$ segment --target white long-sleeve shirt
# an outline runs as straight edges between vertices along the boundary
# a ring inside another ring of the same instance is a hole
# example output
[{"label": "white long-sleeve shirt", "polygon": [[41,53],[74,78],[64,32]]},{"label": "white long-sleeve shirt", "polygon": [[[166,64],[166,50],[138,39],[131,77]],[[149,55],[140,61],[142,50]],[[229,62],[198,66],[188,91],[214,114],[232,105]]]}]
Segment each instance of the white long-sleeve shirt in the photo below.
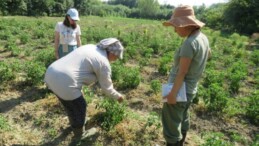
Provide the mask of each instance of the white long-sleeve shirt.
[{"label": "white long-sleeve shirt", "polygon": [[73,51],[64,57],[52,63],[48,68],[45,75],[45,81],[48,87],[59,97],[65,100],[74,100],[82,95],[81,90],[83,85],[89,85],[97,81],[98,81],[103,91],[109,96],[116,98],[123,96],[113,88],[111,77],[111,67],[107,57],[107,54],[105,50],[102,50],[96,47],[96,45],[84,45]]}]

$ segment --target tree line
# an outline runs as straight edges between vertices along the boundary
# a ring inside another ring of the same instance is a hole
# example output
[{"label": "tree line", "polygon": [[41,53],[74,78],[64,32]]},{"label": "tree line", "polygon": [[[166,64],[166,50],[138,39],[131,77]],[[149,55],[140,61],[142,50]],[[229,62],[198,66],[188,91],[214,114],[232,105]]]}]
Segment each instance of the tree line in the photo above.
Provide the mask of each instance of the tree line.
[{"label": "tree line", "polygon": [[[170,18],[172,12],[175,7],[170,5],[159,5],[158,0],[110,0],[106,1],[96,0],[0,0],[0,15],[6,16],[7,15],[39,16],[62,16],[66,13],[67,9],[73,7],[79,10],[81,16],[93,15],[100,16],[116,16],[121,17],[140,18],[160,20],[166,20]],[[255,32],[259,32],[259,0],[229,0],[228,3],[215,4],[208,7],[204,5],[200,6],[193,6],[197,17],[201,20],[206,23],[207,26],[214,29],[245,34],[251,34]]]}]

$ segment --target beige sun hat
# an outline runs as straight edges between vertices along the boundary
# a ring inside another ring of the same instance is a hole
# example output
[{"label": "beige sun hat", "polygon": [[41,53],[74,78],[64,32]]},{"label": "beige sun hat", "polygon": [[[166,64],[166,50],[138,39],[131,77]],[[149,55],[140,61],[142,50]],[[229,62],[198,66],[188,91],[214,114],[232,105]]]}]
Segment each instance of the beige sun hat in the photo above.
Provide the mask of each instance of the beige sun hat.
[{"label": "beige sun hat", "polygon": [[186,5],[182,5],[176,8],[175,9],[172,16],[171,15],[171,19],[166,22],[163,22],[163,25],[166,26],[184,27],[189,26],[198,26],[200,28],[204,26],[205,24],[202,22],[196,19],[193,8],[190,6]]}]

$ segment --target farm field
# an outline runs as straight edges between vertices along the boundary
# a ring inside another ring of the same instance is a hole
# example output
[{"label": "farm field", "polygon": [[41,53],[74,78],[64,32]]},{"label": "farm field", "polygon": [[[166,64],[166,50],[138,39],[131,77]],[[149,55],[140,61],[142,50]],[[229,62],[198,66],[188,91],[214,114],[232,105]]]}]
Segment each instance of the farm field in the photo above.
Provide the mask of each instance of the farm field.
[{"label": "farm field", "polygon": [[[166,145],[162,135],[161,114],[161,85],[167,82],[168,74],[173,63],[174,53],[184,40],[178,37],[172,28],[163,27],[160,21],[151,20],[92,16],[80,18],[79,24],[82,32],[82,44],[96,43],[105,38],[115,37],[120,40],[125,48],[124,59],[112,64],[112,76],[115,88],[124,94],[126,98],[124,103],[120,104],[112,101],[105,97],[96,85],[89,87],[84,87],[83,91],[88,104],[87,109],[87,115],[90,119],[87,124],[87,128],[95,127],[99,130],[97,135],[78,142],[73,141],[73,135],[68,127],[68,121],[63,108],[53,93],[46,88],[43,81],[43,77],[46,69],[54,60],[54,28],[57,21],[63,21],[63,17],[36,17],[9,16],[0,18],[0,129],[0,145],[40,145],[47,146],[51,145],[114,146],[124,145],[129,146],[161,146]],[[197,96],[191,108],[191,129],[187,136],[187,146],[259,146],[259,140],[259,56],[259,48],[249,46],[252,44],[258,44],[259,40],[237,34],[226,34],[205,27],[201,30],[208,36],[213,55],[208,62],[205,72],[200,83]]]}]

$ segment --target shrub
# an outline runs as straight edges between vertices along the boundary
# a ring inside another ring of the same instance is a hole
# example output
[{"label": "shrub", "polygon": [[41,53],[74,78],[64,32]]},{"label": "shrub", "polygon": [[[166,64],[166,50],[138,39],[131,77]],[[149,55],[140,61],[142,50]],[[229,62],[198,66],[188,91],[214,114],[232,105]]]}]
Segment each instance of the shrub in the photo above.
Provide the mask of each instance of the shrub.
[{"label": "shrub", "polygon": [[10,130],[10,125],[9,125],[7,120],[6,120],[4,116],[0,115],[0,130],[4,130],[5,131]]},{"label": "shrub", "polygon": [[12,67],[11,69],[7,62],[0,62],[0,81],[1,83],[9,81],[15,78],[15,74],[13,72]]},{"label": "shrub", "polygon": [[211,112],[223,112],[224,110],[228,105],[228,100],[227,96],[228,94],[222,86],[218,84],[214,83],[215,84],[211,84],[208,89],[205,96],[203,96],[204,98],[205,104]]},{"label": "shrub", "polygon": [[20,39],[22,44],[25,44],[29,42],[30,40],[30,36],[27,34],[21,34]]},{"label": "shrub", "polygon": [[111,129],[120,122],[126,117],[126,108],[125,104],[121,104],[116,101],[112,99],[105,99],[103,100],[97,104],[96,108],[99,109],[104,109],[105,111],[102,115],[101,117],[100,115],[99,121],[101,121],[101,127],[108,131]]},{"label": "shrub", "polygon": [[252,52],[250,59],[255,65],[256,63],[256,66],[259,66],[259,50],[254,50],[254,52]]},{"label": "shrub", "polygon": [[54,49],[44,49],[38,52],[37,53],[35,58],[33,59],[37,62],[39,62],[43,63],[46,68],[53,62],[56,60],[54,54]]},{"label": "shrub", "polygon": [[29,61],[25,63],[25,70],[24,70],[26,74],[26,83],[29,85],[37,85],[44,82],[43,81],[44,74],[46,70],[46,69],[42,63],[38,62],[31,62]]},{"label": "shrub", "polygon": [[163,75],[167,75],[168,72],[170,68],[168,65],[168,64],[171,60],[171,57],[169,56],[164,56],[160,59],[160,63],[158,68],[158,72]]},{"label": "shrub", "polygon": [[94,93],[93,92],[89,87],[85,86],[83,86],[82,90],[84,97],[85,98],[87,103],[91,103],[92,101],[93,96],[94,98]]},{"label": "shrub", "polygon": [[155,51],[151,48],[143,48],[143,56],[146,58],[151,58],[154,52]]},{"label": "shrub", "polygon": [[205,71],[205,74],[203,82],[203,86],[207,88],[208,87],[212,84],[216,83],[217,84],[221,85],[222,87],[224,78],[224,73],[222,72],[220,72],[216,70],[209,69]]},{"label": "shrub", "polygon": [[259,101],[258,103],[259,99],[259,92],[257,92],[253,93],[249,98],[248,105],[246,108],[247,112],[246,113],[247,116],[253,123],[258,125],[259,123]]},{"label": "shrub", "polygon": [[155,94],[159,93],[161,91],[161,87],[162,85],[160,81],[158,80],[152,80],[150,86],[152,90]]},{"label": "shrub", "polygon": [[247,74],[247,67],[245,63],[240,61],[233,63],[231,67],[232,68],[229,68],[228,74],[228,78],[230,81],[229,87],[231,92],[234,93],[238,93],[240,86],[241,80],[245,79],[245,78]]},{"label": "shrub", "polygon": [[217,132],[215,133],[208,133],[204,134],[205,136],[206,141],[205,142],[205,143],[201,145],[203,146],[228,146],[233,145],[228,141],[223,140],[224,138],[224,134],[222,133]]},{"label": "shrub", "polygon": [[112,67],[112,78],[114,81],[114,82],[118,89],[133,89],[137,87],[140,83],[140,79],[141,80],[139,68],[135,68],[125,67],[119,64],[113,64]]},{"label": "shrub", "polygon": [[159,129],[161,126],[160,119],[157,113],[153,112],[149,113],[146,124],[145,123],[145,127],[149,127],[153,125],[157,128],[155,129]]}]

